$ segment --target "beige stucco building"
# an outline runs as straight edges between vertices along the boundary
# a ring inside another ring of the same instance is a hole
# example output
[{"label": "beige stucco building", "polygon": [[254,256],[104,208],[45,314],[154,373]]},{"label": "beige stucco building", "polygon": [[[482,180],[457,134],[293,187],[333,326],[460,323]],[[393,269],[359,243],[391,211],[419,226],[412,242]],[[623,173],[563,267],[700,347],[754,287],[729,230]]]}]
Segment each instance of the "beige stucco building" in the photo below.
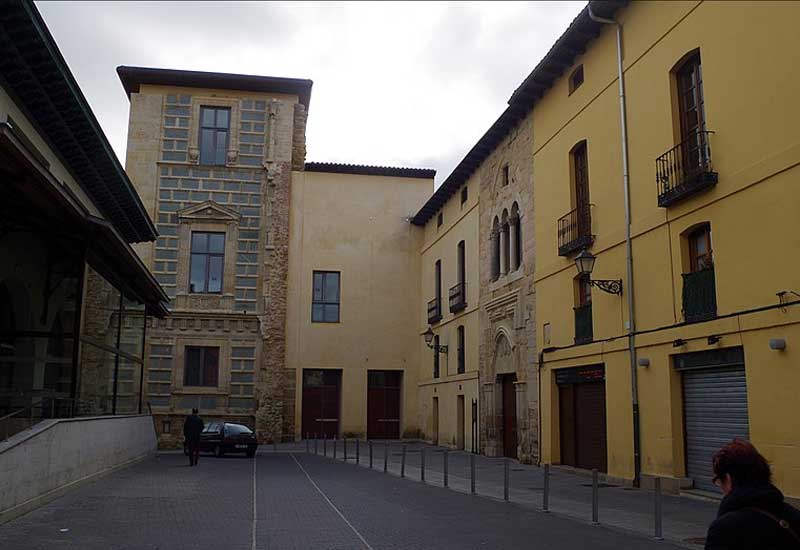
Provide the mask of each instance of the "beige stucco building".
[{"label": "beige stucco building", "polygon": [[304,171],[293,174],[291,194],[287,328],[287,367],[293,374],[295,435],[384,438],[417,437],[417,398],[418,364],[420,359],[418,317],[421,230],[408,223],[408,217],[430,193],[434,174],[432,170],[374,167],[335,164],[307,163]]}]

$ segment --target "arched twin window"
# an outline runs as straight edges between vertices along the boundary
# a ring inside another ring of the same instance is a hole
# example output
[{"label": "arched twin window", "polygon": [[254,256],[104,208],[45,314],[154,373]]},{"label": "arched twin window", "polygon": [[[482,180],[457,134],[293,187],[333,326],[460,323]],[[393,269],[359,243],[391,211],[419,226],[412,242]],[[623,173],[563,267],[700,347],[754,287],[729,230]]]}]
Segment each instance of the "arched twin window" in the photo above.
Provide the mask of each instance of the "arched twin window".
[{"label": "arched twin window", "polygon": [[491,272],[492,280],[496,280],[510,272],[516,271],[522,265],[522,243],[521,220],[518,204],[514,202],[510,212],[505,208],[501,215],[494,218],[491,233]]}]

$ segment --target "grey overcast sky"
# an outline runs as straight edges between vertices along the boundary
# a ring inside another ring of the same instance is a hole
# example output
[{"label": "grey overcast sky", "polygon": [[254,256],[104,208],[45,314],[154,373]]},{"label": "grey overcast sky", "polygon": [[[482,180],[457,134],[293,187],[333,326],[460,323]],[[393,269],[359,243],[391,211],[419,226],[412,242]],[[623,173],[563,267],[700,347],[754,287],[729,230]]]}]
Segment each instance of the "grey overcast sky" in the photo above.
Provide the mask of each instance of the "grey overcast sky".
[{"label": "grey overcast sky", "polygon": [[580,11],[586,2],[487,2],[451,3],[427,2],[402,3],[156,2],[68,2],[38,1],[37,6],[118,156],[124,163],[129,105],[114,68],[125,65],[305,78],[314,80],[307,133],[308,145],[307,160],[436,168],[438,186],[504,109],[511,94]]}]

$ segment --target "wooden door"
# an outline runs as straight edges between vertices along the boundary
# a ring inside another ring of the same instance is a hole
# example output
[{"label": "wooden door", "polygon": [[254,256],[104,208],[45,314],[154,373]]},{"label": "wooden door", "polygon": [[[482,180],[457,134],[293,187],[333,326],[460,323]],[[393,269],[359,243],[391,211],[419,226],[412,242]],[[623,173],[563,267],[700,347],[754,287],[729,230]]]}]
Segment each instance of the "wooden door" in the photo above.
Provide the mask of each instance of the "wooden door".
[{"label": "wooden door", "polygon": [[332,438],[338,436],[339,430],[341,382],[341,370],[315,370],[305,369],[303,373],[302,406],[302,430],[304,434],[308,433],[312,436]]},{"label": "wooden door", "polygon": [[503,440],[504,456],[512,458],[517,458],[516,397],[516,393],[514,383],[515,375],[503,375],[502,380],[502,400],[503,408],[502,412],[503,420]]},{"label": "wooden door", "polygon": [[576,451],[575,462],[577,467],[587,469],[597,469],[602,472],[606,472],[607,466],[605,382],[591,382],[574,385]]},{"label": "wooden door", "polygon": [[439,445],[439,401],[438,397],[434,397],[432,405],[432,440],[434,445]]},{"label": "wooden door", "polygon": [[567,385],[559,385],[559,421],[560,443],[560,463],[564,465],[576,466],[575,431],[575,422],[574,385],[571,384]]},{"label": "wooden door", "polygon": [[368,371],[368,399],[367,438],[372,439],[400,439],[400,409],[402,378],[402,371]]},{"label": "wooden door", "polygon": [[700,54],[696,54],[687,59],[677,73],[679,100],[682,152],[684,171],[689,173],[705,159],[705,133],[705,121]]},{"label": "wooden door", "polygon": [[457,448],[463,450],[465,447],[465,399],[463,395],[457,395],[457,429],[456,444]]}]

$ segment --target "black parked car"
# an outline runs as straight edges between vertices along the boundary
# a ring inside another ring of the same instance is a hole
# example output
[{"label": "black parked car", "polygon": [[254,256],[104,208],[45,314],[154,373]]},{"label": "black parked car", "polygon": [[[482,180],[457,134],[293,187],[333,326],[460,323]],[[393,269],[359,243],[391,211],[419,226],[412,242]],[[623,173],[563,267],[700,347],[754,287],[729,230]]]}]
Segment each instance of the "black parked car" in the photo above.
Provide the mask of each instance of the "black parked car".
[{"label": "black parked car", "polygon": [[[213,421],[205,425],[200,441],[200,452],[212,452],[220,457],[227,453],[244,453],[251,458],[255,456],[258,444],[257,439],[253,431],[245,425],[227,422]],[[188,455],[188,448],[184,443],[184,454]]]}]

